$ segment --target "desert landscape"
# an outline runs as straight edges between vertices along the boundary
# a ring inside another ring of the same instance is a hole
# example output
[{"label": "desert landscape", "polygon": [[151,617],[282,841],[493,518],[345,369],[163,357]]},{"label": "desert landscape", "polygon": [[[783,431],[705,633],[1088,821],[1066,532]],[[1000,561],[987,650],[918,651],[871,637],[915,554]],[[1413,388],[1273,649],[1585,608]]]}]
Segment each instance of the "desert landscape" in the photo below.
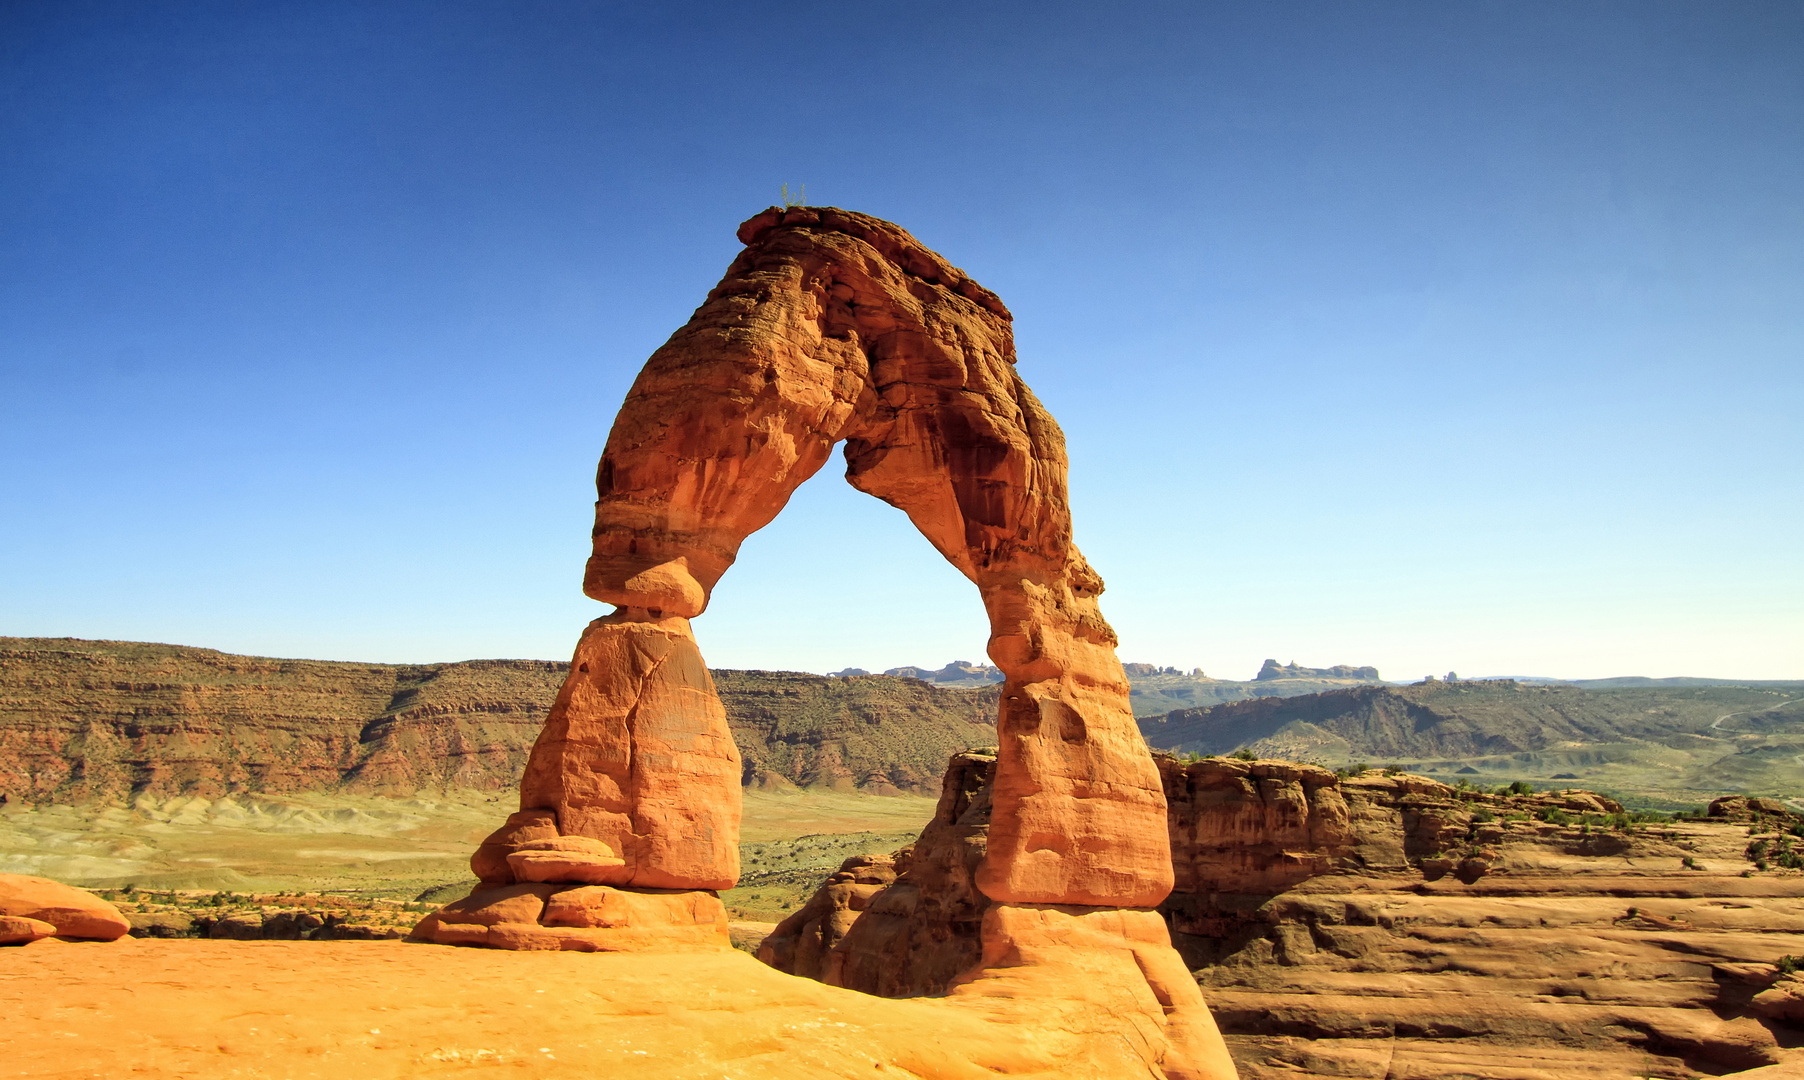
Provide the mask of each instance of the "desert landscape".
[{"label": "desert landscape", "polygon": [[1804,7],[1793,0],[1329,3],[632,4],[595,0],[10,0],[0,5],[0,1048],[0,1080],[500,1080],[1804,1080],[1804,212]]},{"label": "desert landscape", "polygon": [[[1244,684],[1117,658],[1096,575],[1071,541],[1061,433],[1014,371],[1009,312],[998,299],[892,223],[832,208],[778,207],[748,220],[727,279],[641,373],[603,452],[585,593],[614,607],[587,626],[570,663],[495,660],[412,666],[279,660],[157,644],[0,638],[0,934],[6,941],[7,1056],[22,1075],[407,1076],[530,1068],[537,1075],[709,1076],[1610,1077],[1691,1077],[1801,1067],[1804,1008],[1804,819],[1774,762],[1804,741],[1798,684],[1577,685],[1538,679],[1383,681],[1375,667],[1267,664]],[[690,628],[738,549],[844,439],[852,484],[898,505],[985,597],[995,664],[828,675],[707,669]],[[731,462],[734,484],[698,482],[695,461]],[[858,339],[893,341],[874,367]]]}]

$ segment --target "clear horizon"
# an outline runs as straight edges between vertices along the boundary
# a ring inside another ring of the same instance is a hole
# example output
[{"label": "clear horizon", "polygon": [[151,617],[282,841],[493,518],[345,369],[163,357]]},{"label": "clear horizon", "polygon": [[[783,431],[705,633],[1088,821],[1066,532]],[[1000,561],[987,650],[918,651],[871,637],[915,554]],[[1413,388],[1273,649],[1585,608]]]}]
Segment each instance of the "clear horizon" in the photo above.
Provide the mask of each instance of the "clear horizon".
[{"label": "clear horizon", "polygon": [[[1249,679],[1263,661],[1371,665],[1398,682],[1433,672],[1804,680],[1804,200],[1804,7],[1785,3],[1346,3],[796,7],[777,20],[733,5],[201,3],[17,3],[0,17],[0,455],[0,634],[158,641],[260,655],[394,662],[490,657],[566,659],[584,623],[606,610],[580,595],[597,457],[625,390],[647,355],[687,319],[738,251],[734,227],[790,190],[896,221],[1001,296],[1014,312],[1021,372],[1067,432],[1077,541],[1109,584],[1101,602],[1129,660]],[[836,458],[744,549],[694,630],[712,666],[825,671],[988,660],[977,593],[894,510],[843,485]]]}]

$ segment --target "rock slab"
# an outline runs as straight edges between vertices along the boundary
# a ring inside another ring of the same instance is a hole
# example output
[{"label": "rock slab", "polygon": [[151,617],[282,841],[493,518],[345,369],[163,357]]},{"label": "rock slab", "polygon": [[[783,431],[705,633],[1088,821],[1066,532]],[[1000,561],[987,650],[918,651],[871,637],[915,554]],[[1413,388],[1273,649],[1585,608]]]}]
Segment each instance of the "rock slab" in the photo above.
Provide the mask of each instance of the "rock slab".
[{"label": "rock slab", "polygon": [[425,917],[408,937],[410,941],[533,951],[605,952],[710,950],[730,948],[726,910],[715,893],[699,891],[622,889],[609,886],[524,883],[484,888]]},{"label": "rock slab", "polygon": [[0,915],[33,920],[53,926],[57,937],[87,940],[114,941],[129,934],[131,924],[114,906],[89,892],[41,877],[0,874]]}]

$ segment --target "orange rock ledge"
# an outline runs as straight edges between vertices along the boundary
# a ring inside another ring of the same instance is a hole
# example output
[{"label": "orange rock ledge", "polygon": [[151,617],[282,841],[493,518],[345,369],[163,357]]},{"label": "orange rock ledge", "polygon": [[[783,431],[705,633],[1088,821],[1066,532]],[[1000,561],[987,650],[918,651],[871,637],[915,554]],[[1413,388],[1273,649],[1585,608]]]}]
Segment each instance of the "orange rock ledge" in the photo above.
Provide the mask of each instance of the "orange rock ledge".
[{"label": "orange rock ledge", "polygon": [[433,948],[392,942],[227,942],[130,938],[110,944],[68,943],[52,939],[0,952],[0,1013],[9,1019],[0,1046],[7,1077],[133,1077],[141,1080],[263,1077],[378,1080],[391,1077],[714,1078],[793,1080],[900,1077],[946,1080],[1148,1076],[1139,1013],[1083,1006],[1033,987],[987,986],[981,1001],[887,1000],[781,974],[736,951],[585,953]]}]

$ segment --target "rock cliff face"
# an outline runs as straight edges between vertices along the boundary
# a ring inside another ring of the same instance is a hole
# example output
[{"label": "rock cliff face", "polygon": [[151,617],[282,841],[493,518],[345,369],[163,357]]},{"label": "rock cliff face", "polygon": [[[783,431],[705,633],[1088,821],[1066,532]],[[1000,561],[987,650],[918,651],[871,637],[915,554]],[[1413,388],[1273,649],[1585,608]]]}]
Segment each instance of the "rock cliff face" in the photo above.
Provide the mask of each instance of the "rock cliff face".
[{"label": "rock cliff face", "polygon": [[711,673],[744,762],[744,781],[751,786],[774,777],[798,785],[880,794],[907,793],[925,795],[937,794],[946,756],[967,746],[995,742],[996,690],[953,690],[884,675],[826,678],[798,673],[716,670]]},{"label": "rock cliff face", "polygon": [[[1161,908],[1186,963],[1205,990],[1245,1076],[1525,1075],[1702,1075],[1772,1064],[1804,1036],[1804,993],[1774,965],[1780,956],[1804,954],[1804,871],[1756,869],[1755,855],[1785,850],[1796,819],[1773,801],[1722,800],[1714,820],[1630,825],[1612,801],[1581,790],[1503,797],[1453,789],[1422,777],[1371,772],[1351,778],[1288,762],[1161,758],[1177,887]],[[829,983],[897,997],[941,988],[941,971],[971,954],[988,903],[956,873],[923,873],[923,850],[960,851],[940,868],[981,859],[984,754],[954,757],[940,808],[893,885],[869,897],[814,969]],[[760,958],[784,968],[788,922],[767,940]]]},{"label": "rock cliff face", "polygon": [[491,790],[514,782],[563,673],[564,665],[534,661],[482,661],[436,665],[383,665],[268,659],[182,647],[121,642],[4,638],[0,640],[0,792],[23,801],[119,801],[134,793],[212,797],[245,790],[278,793],[328,789],[387,795],[451,786]]},{"label": "rock cliff face", "polygon": [[[0,638],[0,796],[27,803],[117,803],[139,794],[160,797],[324,791],[401,796],[454,789],[490,791],[514,787],[570,667],[564,662],[501,660],[429,665],[386,665],[261,658],[179,646],[66,639]],[[935,793],[946,756],[968,745],[994,742],[995,692],[958,691],[882,676],[843,679],[788,672],[714,671],[712,675],[742,760],[742,781],[888,793]]]},{"label": "rock cliff face", "polygon": [[[760,948],[759,958],[779,970],[890,998],[943,993],[983,958],[980,937],[983,918],[991,903],[976,883],[986,851],[996,759],[991,753],[968,752],[952,756],[934,817],[914,844],[889,859],[889,881],[858,896],[857,906],[840,902],[832,879],[805,907],[780,923]],[[835,921],[823,923],[830,911]]]},{"label": "rock cliff face", "polygon": [[927,669],[914,666],[908,666],[886,669],[884,674],[918,679],[937,685],[983,686],[1004,681],[1005,677],[1001,670],[992,665],[978,665],[961,660],[952,662],[939,669]]}]

